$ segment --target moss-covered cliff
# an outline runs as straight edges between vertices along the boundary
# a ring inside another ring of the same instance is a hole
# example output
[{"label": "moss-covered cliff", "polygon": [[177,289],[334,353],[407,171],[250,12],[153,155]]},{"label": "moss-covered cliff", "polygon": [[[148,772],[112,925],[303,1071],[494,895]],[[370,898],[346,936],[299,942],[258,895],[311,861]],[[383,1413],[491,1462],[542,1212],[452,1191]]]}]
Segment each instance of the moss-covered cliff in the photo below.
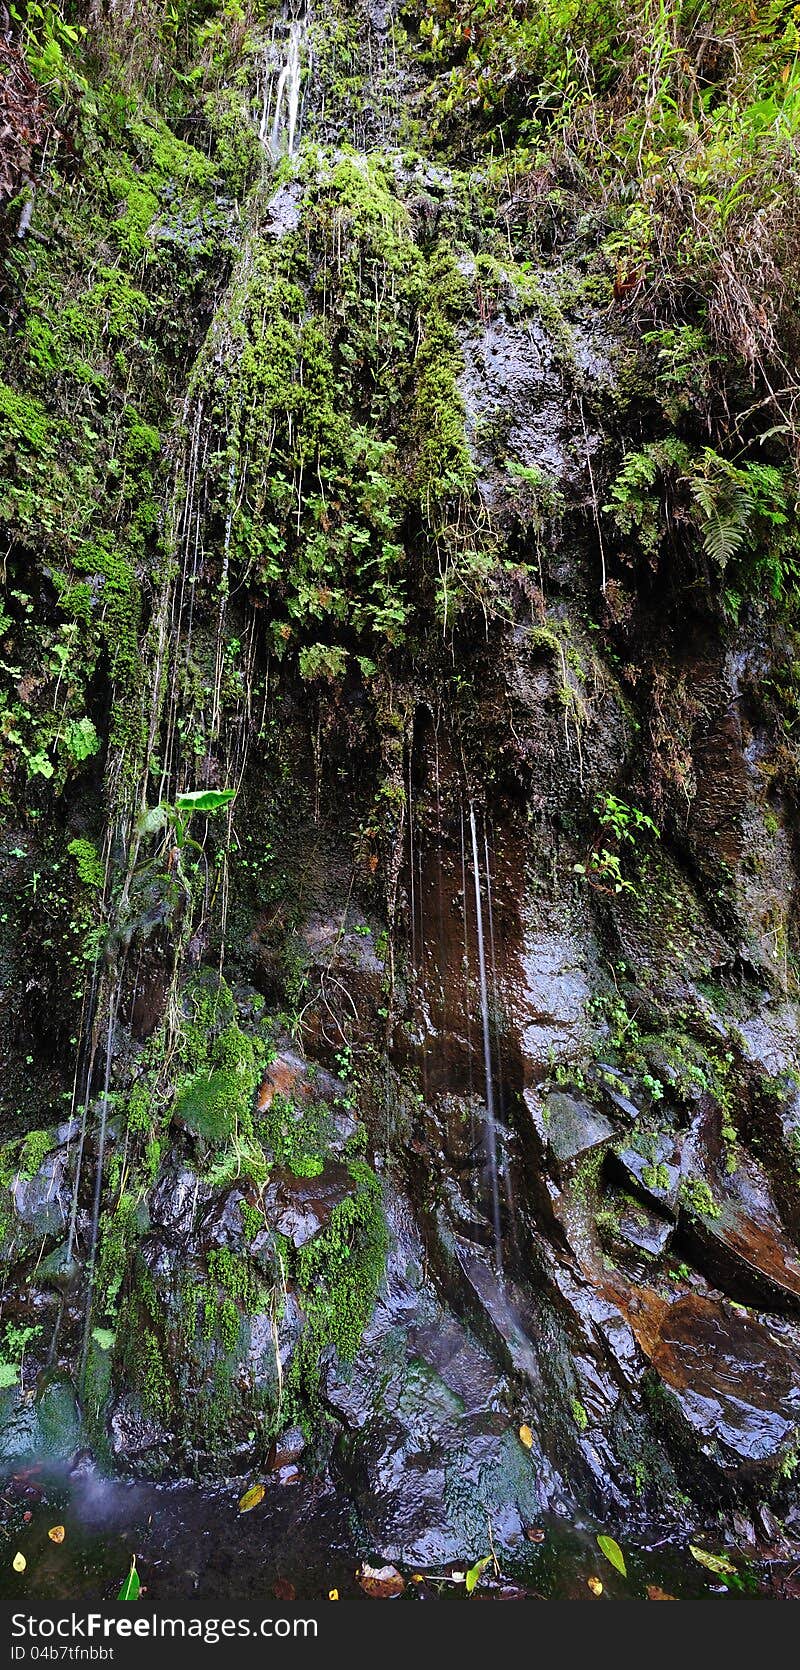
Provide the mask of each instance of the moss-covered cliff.
[{"label": "moss-covered cliff", "polygon": [[359,1511],[369,1547],[419,1560],[481,1553],[485,1516],[509,1545],[543,1505],[679,1522],[768,1505],[791,1525],[800,1422],[800,1112],[797,1041],[798,545],[796,519],[797,23],[782,6],[616,4],[324,6],[292,16],[260,1],[86,5],[22,7],[1,50],[3,355],[0,407],[5,590],[0,619],[0,965],[3,970],[0,1209],[7,1280],[0,1367],[6,1456],[88,1442],[107,1463],[158,1476],[304,1464],[333,1471]]}]

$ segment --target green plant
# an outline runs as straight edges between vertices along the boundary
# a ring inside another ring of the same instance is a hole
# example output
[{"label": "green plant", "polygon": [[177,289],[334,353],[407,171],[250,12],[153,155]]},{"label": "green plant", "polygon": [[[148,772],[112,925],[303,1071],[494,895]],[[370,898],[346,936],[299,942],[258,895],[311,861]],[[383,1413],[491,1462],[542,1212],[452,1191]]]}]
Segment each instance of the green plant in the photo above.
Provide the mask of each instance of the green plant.
[{"label": "green plant", "polygon": [[173,803],[164,802],[144,814],[139,823],[139,832],[144,835],[152,834],[168,827],[174,835],[176,848],[180,850],[189,845],[199,848],[197,842],[189,841],[188,830],[190,819],[196,813],[212,814],[227,807],[235,798],[236,790],[209,790],[188,791],[178,795]]}]

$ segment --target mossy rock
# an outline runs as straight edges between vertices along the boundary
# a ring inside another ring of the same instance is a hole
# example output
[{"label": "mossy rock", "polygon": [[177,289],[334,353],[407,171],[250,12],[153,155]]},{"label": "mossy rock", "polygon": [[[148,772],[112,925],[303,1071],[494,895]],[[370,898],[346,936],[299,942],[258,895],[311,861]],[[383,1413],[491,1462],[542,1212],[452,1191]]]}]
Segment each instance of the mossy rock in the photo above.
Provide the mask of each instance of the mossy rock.
[{"label": "mossy rock", "polygon": [[55,1377],[49,1381],[36,1401],[21,1391],[19,1386],[9,1388],[0,1393],[0,1460],[17,1462],[32,1457],[48,1456],[53,1459],[67,1459],[74,1453],[80,1443],[81,1429],[80,1416],[74,1391],[67,1378]]}]

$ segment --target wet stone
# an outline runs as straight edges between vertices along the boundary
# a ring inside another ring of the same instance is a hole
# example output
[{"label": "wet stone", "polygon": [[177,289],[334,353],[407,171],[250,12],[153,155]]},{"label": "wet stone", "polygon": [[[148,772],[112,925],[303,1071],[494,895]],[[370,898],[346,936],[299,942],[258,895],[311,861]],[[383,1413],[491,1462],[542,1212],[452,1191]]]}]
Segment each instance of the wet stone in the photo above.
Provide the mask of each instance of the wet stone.
[{"label": "wet stone", "polygon": [[800,1415],[800,1363],[793,1353],[776,1345],[767,1329],[760,1323],[698,1295],[687,1295],[664,1308],[650,1352],[652,1362],[676,1398],[682,1418],[706,1444],[713,1445],[724,1467],[738,1467],[779,1462],[791,1447]]},{"label": "wet stone", "polygon": [[548,1157],[554,1164],[557,1174],[568,1172],[585,1156],[599,1149],[605,1148],[614,1137],[614,1128],[604,1115],[588,1104],[564,1092],[552,1092],[546,1097],[544,1105],[543,1128]]},{"label": "wet stone", "polygon": [[738,1143],[732,1153],[734,1169],[729,1171],[725,1146],[721,1141],[719,1116],[714,1109],[700,1115],[684,1147],[683,1170],[686,1179],[699,1178],[710,1190],[714,1211],[702,1212],[686,1207],[682,1213],[682,1227],[695,1256],[711,1280],[736,1299],[794,1313],[800,1312],[800,1257],[784,1230],[766,1174],[756,1160]]},{"label": "wet stone", "polygon": [[680,1148],[673,1133],[667,1132],[646,1133],[635,1147],[630,1143],[615,1146],[610,1152],[610,1164],[626,1184],[648,1204],[657,1206],[659,1210],[673,1217],[677,1216],[677,1205],[681,1173],[680,1164]]},{"label": "wet stone", "polygon": [[35,1176],[28,1180],[17,1176],[12,1186],[11,1195],[17,1217],[26,1228],[43,1237],[56,1237],[66,1228],[70,1207],[70,1193],[67,1180],[68,1150],[59,1147],[46,1156]]},{"label": "wet stone", "polygon": [[621,1246],[623,1250],[639,1250],[654,1258],[660,1256],[666,1249],[674,1232],[674,1223],[635,1200],[628,1200],[619,1213],[609,1237],[611,1241]]},{"label": "wet stone", "polygon": [[274,1174],[267,1185],[263,1197],[263,1208],[271,1228],[283,1235],[298,1249],[316,1235],[328,1222],[334,1210],[355,1188],[348,1169],[331,1163],[317,1176],[300,1179],[285,1171]]}]

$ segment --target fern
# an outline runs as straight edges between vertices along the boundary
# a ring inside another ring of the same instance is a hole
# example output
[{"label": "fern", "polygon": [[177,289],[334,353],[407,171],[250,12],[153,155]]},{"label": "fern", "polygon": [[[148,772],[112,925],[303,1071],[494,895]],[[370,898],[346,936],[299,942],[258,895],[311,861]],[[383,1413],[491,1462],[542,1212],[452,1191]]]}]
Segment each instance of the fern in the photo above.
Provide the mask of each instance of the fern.
[{"label": "fern", "polygon": [[745,543],[756,503],[756,496],[748,468],[738,469],[707,447],[703,454],[701,469],[687,479],[693,502],[700,512],[704,551],[710,560],[723,570]]}]

